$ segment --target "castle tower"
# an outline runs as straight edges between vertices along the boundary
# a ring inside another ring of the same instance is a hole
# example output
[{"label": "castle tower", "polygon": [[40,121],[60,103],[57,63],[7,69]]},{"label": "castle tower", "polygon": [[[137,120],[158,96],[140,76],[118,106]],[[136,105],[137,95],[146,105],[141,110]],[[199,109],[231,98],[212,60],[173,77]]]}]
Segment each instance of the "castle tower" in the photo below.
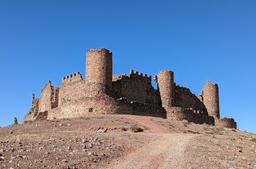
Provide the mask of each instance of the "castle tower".
[{"label": "castle tower", "polygon": [[169,107],[173,106],[174,100],[174,73],[171,71],[163,70],[158,73],[156,81],[157,81],[160,94],[162,103],[162,107]]},{"label": "castle tower", "polygon": [[219,107],[219,100],[218,85],[216,84],[211,84],[209,80],[207,80],[202,92],[203,102],[206,107],[207,110],[209,115],[219,119],[220,118]]},{"label": "castle tower", "polygon": [[112,52],[104,48],[99,50],[95,49],[92,49],[86,53],[86,83],[88,87],[93,95],[103,93],[107,94],[111,94],[112,88]]}]

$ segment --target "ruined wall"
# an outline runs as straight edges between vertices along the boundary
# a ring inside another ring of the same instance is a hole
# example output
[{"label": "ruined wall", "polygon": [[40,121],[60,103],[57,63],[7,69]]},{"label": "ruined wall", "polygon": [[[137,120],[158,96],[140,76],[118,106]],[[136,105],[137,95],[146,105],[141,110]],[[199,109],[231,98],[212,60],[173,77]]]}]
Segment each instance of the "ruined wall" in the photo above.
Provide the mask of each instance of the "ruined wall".
[{"label": "ruined wall", "polygon": [[51,108],[55,108],[58,107],[59,92],[59,88],[57,87],[53,87],[52,85],[51,90],[52,91],[51,98]]},{"label": "ruined wall", "polygon": [[98,50],[96,49],[92,49],[86,53],[86,80],[87,86],[91,86],[91,88],[95,90],[95,91],[91,93],[96,94],[96,95],[102,93],[111,94],[112,88],[112,53],[108,50],[103,48],[103,49]]},{"label": "ruined wall", "polygon": [[51,81],[48,81],[48,82],[45,86],[41,91],[41,93],[39,101],[39,108],[38,112],[42,112],[50,110],[53,108],[59,107],[58,106],[58,102],[59,88],[57,87],[55,87],[51,85]]},{"label": "ruined wall", "polygon": [[197,124],[201,124],[205,123],[210,125],[214,125],[214,118],[211,116],[205,115],[203,111],[197,110],[187,109],[180,107],[165,107],[167,114],[167,119],[171,119],[180,121],[185,120],[189,121],[187,122],[192,122]]},{"label": "ruined wall", "polygon": [[79,100],[75,101],[69,101],[63,104],[62,106],[52,110],[48,112],[48,119],[59,119],[66,118],[83,117],[88,115],[105,114],[123,114],[146,115],[150,116],[161,117],[165,118],[166,114],[165,110],[161,107],[148,104],[146,104],[135,102],[131,102],[127,100],[123,99],[121,99],[117,100],[107,95],[102,94],[95,97],[88,97],[80,98]]},{"label": "ruined wall", "polygon": [[51,92],[52,94],[51,87],[51,83],[49,80],[48,82],[45,86],[41,91],[39,103],[39,112],[43,112],[47,110],[50,110],[51,108]]},{"label": "ruined wall", "polygon": [[190,89],[184,87],[178,86],[180,85],[175,85],[174,90],[174,106],[179,107],[188,108],[192,108],[194,110],[202,110],[207,116],[207,111],[205,106],[198,98],[195,94],[191,93]]},{"label": "ruined wall", "polygon": [[173,106],[174,100],[174,73],[172,71],[168,71],[164,70],[159,72],[156,78],[156,82],[158,83],[158,86],[161,98],[163,108],[164,107],[169,107]]},{"label": "ruined wall", "polygon": [[229,128],[235,128],[236,130],[237,126],[237,125],[233,118],[225,118],[227,117],[220,119],[216,119],[215,117],[215,125],[218,126]]},{"label": "ruined wall", "polygon": [[23,124],[25,121],[31,121],[35,120],[36,116],[38,115],[39,107],[39,99],[35,99],[34,97],[34,93],[33,96],[32,101],[32,105],[28,113],[24,116],[23,120]]},{"label": "ruined wall", "polygon": [[202,91],[201,96],[200,96],[203,101],[203,102],[207,109],[209,115],[215,117],[219,119],[220,118],[219,107],[219,100],[218,85],[216,84],[211,84],[209,80],[207,80],[205,85]]},{"label": "ruined wall", "polygon": [[63,77],[62,80],[62,84],[59,89],[58,102],[59,106],[62,106],[65,102],[77,100],[80,98],[84,97],[84,96],[86,92],[86,88],[85,81],[83,81],[82,76],[79,72]]},{"label": "ruined wall", "polygon": [[151,77],[146,74],[139,73],[132,70],[131,69],[130,74],[126,75],[115,76],[113,77],[112,92],[113,97],[118,98],[124,97],[125,98],[130,101],[137,101],[137,102],[154,104],[158,105],[160,101],[159,97],[157,93],[151,84]]}]

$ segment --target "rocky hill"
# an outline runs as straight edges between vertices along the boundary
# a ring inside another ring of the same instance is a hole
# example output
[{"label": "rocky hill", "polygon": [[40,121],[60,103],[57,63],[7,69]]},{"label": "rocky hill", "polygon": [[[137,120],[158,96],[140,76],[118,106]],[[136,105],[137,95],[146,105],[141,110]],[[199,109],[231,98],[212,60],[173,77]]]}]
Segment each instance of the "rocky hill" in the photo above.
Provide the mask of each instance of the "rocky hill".
[{"label": "rocky hill", "polygon": [[16,169],[21,168],[104,168],[112,169],[129,168],[146,168],[153,169],[157,168],[162,169],[168,168],[183,169],[230,168],[256,168],[256,135],[251,133],[243,132],[238,130],[206,125],[207,124],[200,125],[183,121],[170,120],[153,117],[126,115],[102,115],[100,116],[91,116],[80,118],[46,121],[37,121],[0,128],[0,168]]}]

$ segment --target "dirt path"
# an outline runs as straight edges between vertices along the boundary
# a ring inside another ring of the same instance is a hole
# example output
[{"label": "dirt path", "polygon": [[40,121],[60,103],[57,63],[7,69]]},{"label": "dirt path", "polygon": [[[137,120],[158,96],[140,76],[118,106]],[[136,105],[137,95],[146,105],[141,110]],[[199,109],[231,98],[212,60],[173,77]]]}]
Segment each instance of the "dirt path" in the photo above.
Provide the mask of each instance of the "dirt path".
[{"label": "dirt path", "polygon": [[192,135],[186,134],[186,135],[178,133],[168,133],[168,131],[165,127],[156,124],[149,119],[151,118],[139,117],[141,116],[120,115],[123,117],[134,120],[140,124],[149,128],[152,133],[141,133],[139,134],[151,135],[151,138],[155,138],[154,141],[148,142],[148,140],[145,140],[145,145],[139,149],[121,158],[111,162],[106,168],[106,166],[103,168],[114,169],[145,169],[143,168],[152,169],[164,169],[168,168],[183,169],[181,164],[184,163],[184,152],[187,145],[190,139],[196,135]]},{"label": "dirt path", "polygon": [[151,120],[150,120],[151,118],[150,117],[140,116],[127,115],[123,115],[123,117],[125,117],[129,119],[133,120],[150,129],[152,131],[150,132],[161,133],[167,133],[169,132],[168,129],[167,129],[164,127],[156,124]]},{"label": "dirt path", "polygon": [[174,134],[152,134],[152,138],[153,137],[157,138],[152,142],[133,152],[122,158],[117,161],[110,163],[109,169],[121,169],[119,168],[128,169],[145,169],[143,168],[152,169],[161,169],[172,168],[179,169],[183,167],[181,165],[184,159],[183,157],[184,155],[184,151],[188,142],[193,136],[194,135]]}]

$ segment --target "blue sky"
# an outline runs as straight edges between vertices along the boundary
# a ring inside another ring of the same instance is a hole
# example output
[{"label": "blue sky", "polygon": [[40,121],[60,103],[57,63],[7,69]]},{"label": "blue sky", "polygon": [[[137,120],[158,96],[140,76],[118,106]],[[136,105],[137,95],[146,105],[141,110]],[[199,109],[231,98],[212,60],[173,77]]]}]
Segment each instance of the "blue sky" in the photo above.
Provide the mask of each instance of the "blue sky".
[{"label": "blue sky", "polygon": [[0,94],[0,126],[6,126],[12,124],[15,116],[21,121],[30,108],[32,93],[39,97],[40,91],[50,79],[54,86],[60,86],[62,77],[78,71],[85,75],[85,52],[92,48],[107,48],[113,52],[113,74],[121,74],[128,73],[131,69],[154,76],[161,70],[172,70],[175,74],[175,82],[182,86],[190,88],[192,92],[198,95],[208,79],[213,83],[218,83],[219,87],[221,117],[233,117],[238,122],[238,129],[256,133],[255,117],[256,71],[255,67],[256,61],[256,0],[174,0],[157,1],[149,0],[132,0],[128,1],[112,0],[107,1],[101,0],[76,0],[72,1],[62,0],[46,0],[42,1],[26,0],[0,0],[0,69],[1,73]]}]

